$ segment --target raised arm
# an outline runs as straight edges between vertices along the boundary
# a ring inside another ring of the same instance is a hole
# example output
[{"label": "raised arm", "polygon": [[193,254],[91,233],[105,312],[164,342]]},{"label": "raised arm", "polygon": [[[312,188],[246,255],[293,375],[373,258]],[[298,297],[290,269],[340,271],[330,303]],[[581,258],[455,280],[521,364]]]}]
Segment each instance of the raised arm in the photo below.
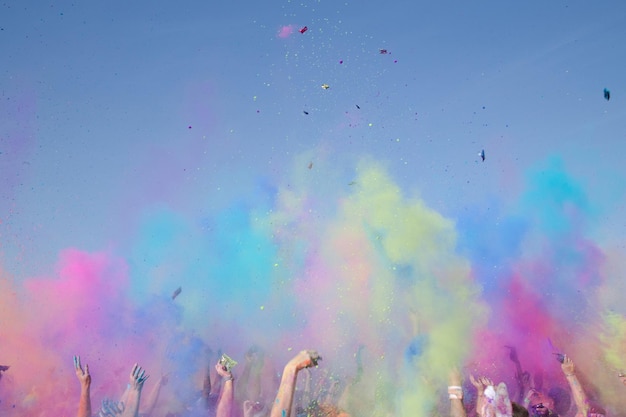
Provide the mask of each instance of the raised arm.
[{"label": "raised arm", "polygon": [[517,385],[517,401],[521,403],[525,394],[530,386],[530,374],[522,369],[521,363],[515,347],[513,346],[504,346],[509,349],[509,359],[514,363],[515,367],[515,378]]},{"label": "raised arm", "polygon": [[485,397],[485,388],[489,386],[493,386],[493,382],[489,379],[485,377],[480,377],[476,379],[470,374],[470,381],[475,387],[477,391],[476,412],[479,416],[483,417],[484,412],[487,401]]},{"label": "raised arm", "polygon": [[138,364],[134,364],[130,375],[125,407],[121,417],[138,417],[141,394],[144,382],[148,377],[143,369]]},{"label": "raised arm", "polygon": [[85,365],[84,371],[80,361],[80,356],[73,356],[76,376],[79,381],[81,386],[81,390],[77,416],[80,417],[91,417],[92,412],[91,407],[90,392],[91,378],[88,365]]},{"label": "raised arm", "polygon": [[317,363],[321,358],[316,351],[308,350],[300,352],[285,365],[277,395],[271,410],[270,417],[290,417],[297,375],[300,370],[317,365]]},{"label": "raised arm", "polygon": [[462,401],[463,397],[463,392],[461,384],[461,376],[457,368],[451,369],[449,380],[450,384],[448,387],[448,391],[450,402],[450,413],[451,417],[466,417],[466,412]]},{"label": "raised arm", "polygon": [[156,406],[160,393],[162,386],[167,385],[169,375],[165,374],[160,377],[156,384],[148,395],[145,408],[141,414],[146,417],[150,417],[152,414]]},{"label": "raised arm", "polygon": [[230,370],[224,365],[218,362],[215,366],[216,372],[222,379],[222,386],[216,409],[216,417],[231,417],[233,408],[234,398],[234,378]]},{"label": "raised arm", "polygon": [[586,393],[584,391],[575,373],[575,367],[573,361],[569,357],[565,355],[562,362],[561,367],[571,389],[578,411],[577,416],[587,416],[589,412],[589,404]]}]

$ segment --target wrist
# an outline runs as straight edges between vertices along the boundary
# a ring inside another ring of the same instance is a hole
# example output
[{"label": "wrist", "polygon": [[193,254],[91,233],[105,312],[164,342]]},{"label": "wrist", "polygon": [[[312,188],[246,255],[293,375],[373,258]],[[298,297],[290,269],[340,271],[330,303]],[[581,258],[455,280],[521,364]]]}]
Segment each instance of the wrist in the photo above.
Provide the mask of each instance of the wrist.
[{"label": "wrist", "polygon": [[463,398],[463,394],[462,387],[457,385],[450,385],[452,386],[448,386],[448,392],[450,401],[451,400],[457,399],[458,400],[462,400]]}]

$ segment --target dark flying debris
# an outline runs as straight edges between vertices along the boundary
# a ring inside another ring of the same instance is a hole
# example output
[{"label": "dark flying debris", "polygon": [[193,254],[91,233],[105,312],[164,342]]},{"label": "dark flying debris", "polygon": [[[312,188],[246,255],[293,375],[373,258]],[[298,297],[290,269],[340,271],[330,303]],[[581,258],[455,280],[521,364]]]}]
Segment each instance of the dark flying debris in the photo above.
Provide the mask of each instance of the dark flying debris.
[{"label": "dark flying debris", "polygon": [[604,88],[603,93],[604,93],[604,97],[608,102],[610,99],[610,91],[608,89]]},{"label": "dark flying debris", "polygon": [[485,160],[485,152],[483,148],[479,154],[479,155],[484,163]]},{"label": "dark flying debris", "polygon": [[566,356],[562,353],[553,353],[556,357],[557,360],[562,364],[564,363],[565,359]]},{"label": "dark flying debris", "polygon": [[313,162],[310,162],[308,165],[308,169],[312,169],[313,165]]},{"label": "dark flying debris", "polygon": [[303,112],[305,115],[309,115],[309,112],[303,110]]},{"label": "dark flying debris", "polygon": [[309,29],[307,28],[309,27],[305,26],[300,29],[299,30],[300,33],[303,34]]},{"label": "dark flying debris", "polygon": [[380,54],[386,54],[388,53],[387,49],[381,49],[379,50]]},{"label": "dark flying debris", "polygon": [[172,298],[173,301],[182,291],[182,287],[178,287],[173,293],[171,298]]},{"label": "dark flying debris", "polygon": [[355,106],[357,107],[355,108],[360,109],[360,106],[358,105]]}]

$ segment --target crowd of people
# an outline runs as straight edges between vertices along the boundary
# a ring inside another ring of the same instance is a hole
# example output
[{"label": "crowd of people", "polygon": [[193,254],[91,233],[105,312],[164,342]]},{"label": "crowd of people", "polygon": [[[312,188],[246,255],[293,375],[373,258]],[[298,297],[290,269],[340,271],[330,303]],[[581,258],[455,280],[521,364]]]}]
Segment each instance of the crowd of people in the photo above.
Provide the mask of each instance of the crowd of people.
[{"label": "crowd of people", "polygon": [[[298,353],[285,365],[281,374],[264,374],[263,369],[267,363],[262,350],[252,347],[246,354],[245,363],[237,380],[232,370],[237,363],[226,355],[221,355],[217,363],[208,369],[196,397],[180,411],[163,410],[158,406],[160,393],[168,381],[168,375],[162,375],[156,382],[146,399],[142,402],[142,393],[145,381],[150,377],[144,369],[136,363],[132,367],[126,389],[119,399],[104,398],[98,408],[92,407],[91,393],[92,377],[87,364],[83,364],[79,356],[74,356],[74,370],[80,386],[77,417],[194,417],[198,416],[221,417],[351,417],[341,404],[343,398],[359,379],[362,365],[357,352],[357,374],[351,384],[339,389],[339,382],[327,376],[328,383],[313,385],[310,368],[317,368],[321,358],[315,350],[305,350]],[[515,377],[518,386],[516,398],[511,398],[507,385],[503,382],[496,384],[487,376],[466,375],[470,384],[463,385],[463,377],[457,369],[451,369],[448,388],[449,408],[445,413],[453,417],[571,417],[607,417],[607,413],[597,400],[589,397],[578,378],[575,365],[571,358],[561,354],[559,360],[565,388],[556,386],[544,392],[540,378],[533,380],[528,372],[523,371],[516,360],[516,354],[513,349],[510,356],[518,365]],[[276,394],[266,392],[268,385],[263,378],[280,377]],[[0,365],[0,377],[11,368],[6,365]],[[626,386],[626,374],[618,373],[618,379]],[[298,384],[298,375],[305,374]]]}]

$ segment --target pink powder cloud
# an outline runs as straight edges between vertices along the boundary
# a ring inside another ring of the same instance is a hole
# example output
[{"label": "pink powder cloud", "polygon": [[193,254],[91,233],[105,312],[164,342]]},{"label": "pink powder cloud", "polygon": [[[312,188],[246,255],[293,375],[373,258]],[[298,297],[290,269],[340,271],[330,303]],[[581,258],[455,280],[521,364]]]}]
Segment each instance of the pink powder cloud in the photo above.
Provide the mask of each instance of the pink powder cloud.
[{"label": "pink powder cloud", "polygon": [[285,38],[289,37],[290,35],[294,33],[295,29],[294,25],[285,25],[287,26],[282,26],[278,32],[277,36],[284,39]]}]

